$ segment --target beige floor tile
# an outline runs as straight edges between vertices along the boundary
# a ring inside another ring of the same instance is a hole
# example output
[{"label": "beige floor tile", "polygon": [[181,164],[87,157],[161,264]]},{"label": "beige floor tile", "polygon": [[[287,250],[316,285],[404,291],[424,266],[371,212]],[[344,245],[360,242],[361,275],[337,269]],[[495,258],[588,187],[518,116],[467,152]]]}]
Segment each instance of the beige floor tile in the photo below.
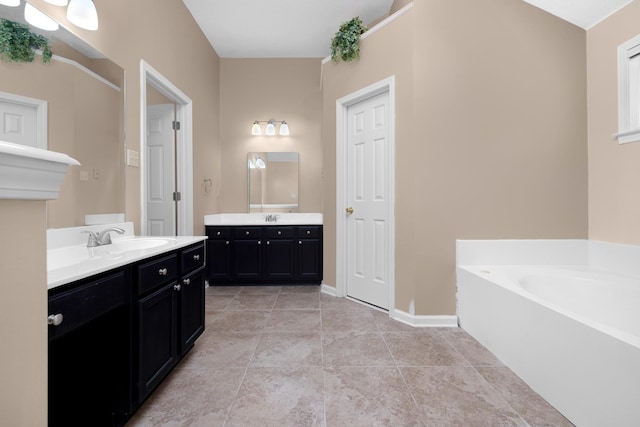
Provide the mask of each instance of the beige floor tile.
[{"label": "beige floor tile", "polygon": [[322,331],[368,331],[377,332],[378,330],[370,310],[355,310],[355,311],[339,310],[331,311],[327,310],[322,310]]},{"label": "beige floor tile", "polygon": [[523,381],[509,369],[505,367],[480,367],[476,369],[501,395],[506,402],[519,413],[522,418],[532,427],[571,427],[574,425],[565,418],[552,406],[549,403],[536,393]]},{"label": "beige floor tile", "polygon": [[275,332],[273,333],[264,333],[256,349],[255,354],[250,364],[253,367],[281,367],[304,366],[322,366],[321,334],[318,332]]},{"label": "beige floor tile", "polygon": [[382,334],[398,366],[469,366],[465,358],[435,331],[429,332],[388,332]]},{"label": "beige floor tile", "polygon": [[349,332],[323,332],[322,336],[323,354],[323,362],[324,366],[396,366],[394,361],[381,334],[376,332],[347,331]]},{"label": "beige floor tile", "polygon": [[304,293],[320,293],[320,285],[283,285],[281,288],[281,294]]},{"label": "beige floor tile", "polygon": [[261,337],[261,333],[232,333],[212,331],[208,331],[197,340],[194,347],[187,355],[178,367],[186,369],[206,369],[210,367],[246,367],[253,356]]},{"label": "beige floor tile", "polygon": [[202,370],[174,370],[151,396],[131,421],[127,423],[127,427],[165,426],[178,427],[195,426],[199,427],[212,426],[222,426],[228,414],[229,409],[239,388],[245,373],[245,369],[239,368],[221,368]]},{"label": "beige floor tile", "polygon": [[338,368],[326,368],[324,374],[327,426],[423,426],[421,415],[398,369],[394,367],[342,367]]},{"label": "beige floor tile", "polygon": [[477,341],[471,335],[464,331],[460,332],[460,328],[456,328],[451,331],[440,331],[441,335],[457,350],[465,357],[472,366],[504,366],[502,362]]},{"label": "beige floor tile", "polygon": [[228,305],[235,297],[234,295],[214,294],[205,294],[205,311],[208,312],[213,311],[224,310]]},{"label": "beige floor tile", "polygon": [[298,293],[296,294],[280,294],[278,297],[273,310],[320,310],[320,296],[316,293]]},{"label": "beige floor tile", "polygon": [[234,296],[242,290],[243,286],[209,286],[205,288],[205,295],[229,295]]},{"label": "beige floor tile", "polygon": [[409,332],[415,332],[428,331],[429,328],[417,328],[407,324],[390,318],[389,313],[378,311],[380,310],[370,309],[374,321],[378,329],[383,332],[400,332],[404,331]]},{"label": "beige floor tile", "polygon": [[271,314],[270,318],[264,330],[266,332],[319,332],[321,325],[321,312],[318,310],[274,310]]},{"label": "beige floor tile", "polygon": [[472,367],[412,367],[410,368],[400,368],[403,375],[427,425],[440,427],[455,426],[484,426],[491,427],[514,426],[523,427],[527,425],[502,398]]},{"label": "beige floor tile", "polygon": [[278,427],[297,427],[306,426],[311,427],[324,425],[324,412],[323,381],[322,368],[305,367],[303,368],[249,368],[231,409],[225,427],[271,426]]},{"label": "beige floor tile", "polygon": [[251,332],[262,331],[266,325],[269,319],[271,313],[268,311],[224,311],[209,325],[210,329],[222,332]]},{"label": "beige floor tile", "polygon": [[265,295],[249,294],[239,294],[226,306],[226,310],[255,310],[268,311],[272,309],[278,297],[277,295],[263,294]]},{"label": "beige floor tile", "polygon": [[279,294],[282,286],[245,286],[240,290],[239,294],[243,295],[260,294]]}]

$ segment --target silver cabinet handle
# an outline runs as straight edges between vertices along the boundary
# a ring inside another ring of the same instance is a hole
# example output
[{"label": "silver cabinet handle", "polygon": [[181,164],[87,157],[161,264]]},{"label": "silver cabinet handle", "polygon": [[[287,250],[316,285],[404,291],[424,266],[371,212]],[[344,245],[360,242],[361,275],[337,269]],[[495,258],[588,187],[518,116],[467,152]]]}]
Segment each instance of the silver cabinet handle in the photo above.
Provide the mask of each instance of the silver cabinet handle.
[{"label": "silver cabinet handle", "polygon": [[199,254],[195,254],[193,257],[193,258],[195,261],[199,261],[200,260],[200,256]]},{"label": "silver cabinet handle", "polygon": [[300,239],[299,244],[300,245],[304,244],[303,243]]},{"label": "silver cabinet handle", "polygon": [[270,245],[270,241],[267,241],[266,244],[269,245]]},{"label": "silver cabinet handle", "polygon": [[246,231],[246,235],[249,235],[251,233],[248,231]]},{"label": "silver cabinet handle", "polygon": [[49,315],[47,319],[47,323],[50,325],[56,326],[60,325],[63,321],[63,315],[60,313],[53,315]]},{"label": "silver cabinet handle", "polygon": [[158,274],[161,276],[166,276],[168,272],[167,268],[163,268],[158,270]]},{"label": "silver cabinet handle", "polygon": [[184,286],[185,285],[190,285],[190,283],[191,283],[189,278],[185,279],[183,281]]},{"label": "silver cabinet handle", "polygon": [[306,233],[308,235],[310,235],[310,230],[307,230]]},{"label": "silver cabinet handle", "polygon": [[277,234],[280,235],[283,233],[280,231],[278,231]]},{"label": "silver cabinet handle", "polygon": [[261,241],[260,240],[257,242],[259,246],[260,244],[261,246]]},{"label": "silver cabinet handle", "polygon": [[221,234],[221,233],[219,230],[217,233],[217,236],[220,236]]},{"label": "silver cabinet handle", "polygon": [[229,245],[231,243],[228,241],[226,241],[226,245]]},{"label": "silver cabinet handle", "polygon": [[174,289],[175,291],[179,291],[181,290],[181,286],[180,284],[176,284],[175,286],[174,284]]}]

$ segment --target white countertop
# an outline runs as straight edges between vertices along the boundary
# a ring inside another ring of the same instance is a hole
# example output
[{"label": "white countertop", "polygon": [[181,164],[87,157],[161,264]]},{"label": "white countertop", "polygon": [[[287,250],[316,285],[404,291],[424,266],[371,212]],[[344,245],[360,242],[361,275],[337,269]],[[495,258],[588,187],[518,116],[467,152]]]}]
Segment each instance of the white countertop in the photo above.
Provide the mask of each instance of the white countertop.
[{"label": "white countertop", "polygon": [[[47,284],[50,289],[85,278],[170,251],[188,246],[195,243],[206,240],[206,236],[148,237],[127,236],[118,238],[114,236],[113,240],[114,244],[92,248],[88,248],[86,244],[67,246],[47,250]],[[132,249],[124,250],[130,242]],[[146,247],[148,243],[152,243],[153,247]]]},{"label": "white countertop", "polygon": [[[289,225],[323,225],[323,218],[321,213],[230,213],[206,215],[204,219],[205,226],[210,225],[224,226],[225,225],[233,226],[250,225],[270,226]],[[278,218],[275,221],[266,221],[268,215]]]}]

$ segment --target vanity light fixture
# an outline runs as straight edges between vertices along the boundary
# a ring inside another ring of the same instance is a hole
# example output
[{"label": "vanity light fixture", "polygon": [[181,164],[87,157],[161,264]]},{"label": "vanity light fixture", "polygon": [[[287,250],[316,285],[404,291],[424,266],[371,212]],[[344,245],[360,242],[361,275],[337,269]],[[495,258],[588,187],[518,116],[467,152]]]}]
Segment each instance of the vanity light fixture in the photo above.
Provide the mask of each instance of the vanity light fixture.
[{"label": "vanity light fixture", "polygon": [[84,29],[94,31],[98,29],[98,20],[97,11],[92,0],[70,0],[67,9],[66,15],[68,20],[75,25]]},{"label": "vanity light fixture", "polygon": [[251,130],[251,134],[256,136],[262,134],[262,129],[259,123],[267,123],[265,130],[265,135],[270,136],[274,136],[276,133],[275,129],[276,123],[280,123],[279,130],[279,135],[284,136],[290,135],[289,127],[286,121],[282,120],[276,120],[273,119],[269,120],[257,120],[253,122]]},{"label": "vanity light fixture", "polygon": [[0,5],[3,5],[11,7],[15,7],[20,6],[20,0],[0,0]]},{"label": "vanity light fixture", "polygon": [[37,9],[29,3],[25,4],[24,14],[25,20],[30,24],[40,29],[48,31],[55,31],[59,29],[59,24],[55,21]]}]

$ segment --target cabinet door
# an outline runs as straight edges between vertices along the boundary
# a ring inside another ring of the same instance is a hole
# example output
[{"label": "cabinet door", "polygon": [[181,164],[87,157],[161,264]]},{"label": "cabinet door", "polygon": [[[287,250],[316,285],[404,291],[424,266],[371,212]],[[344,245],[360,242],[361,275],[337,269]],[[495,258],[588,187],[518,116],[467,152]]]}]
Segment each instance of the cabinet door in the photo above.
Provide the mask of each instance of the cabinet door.
[{"label": "cabinet door", "polygon": [[261,240],[248,239],[234,240],[232,256],[234,267],[233,278],[245,281],[250,280],[258,280],[262,279],[263,269],[262,267],[263,253]]},{"label": "cabinet door", "polygon": [[162,380],[175,364],[178,358],[177,346],[178,342],[178,333],[177,329],[178,321],[178,295],[175,289],[177,282],[172,282],[146,297],[138,301],[138,403],[142,402],[155,387]]},{"label": "cabinet door", "polygon": [[295,249],[294,240],[290,239],[271,239],[266,241],[265,252],[265,278],[271,280],[291,280],[295,278]]},{"label": "cabinet door", "polygon": [[303,281],[318,282],[322,279],[322,247],[320,239],[298,239],[298,278]]},{"label": "cabinet door", "polygon": [[202,269],[182,278],[180,284],[180,354],[184,355],[188,349],[192,347],[196,340],[204,331],[205,308],[204,301],[204,270]]},{"label": "cabinet door", "polygon": [[212,282],[229,280],[231,277],[231,246],[229,238],[224,240],[213,240],[207,241],[207,260],[206,264],[207,274],[207,279]]}]

